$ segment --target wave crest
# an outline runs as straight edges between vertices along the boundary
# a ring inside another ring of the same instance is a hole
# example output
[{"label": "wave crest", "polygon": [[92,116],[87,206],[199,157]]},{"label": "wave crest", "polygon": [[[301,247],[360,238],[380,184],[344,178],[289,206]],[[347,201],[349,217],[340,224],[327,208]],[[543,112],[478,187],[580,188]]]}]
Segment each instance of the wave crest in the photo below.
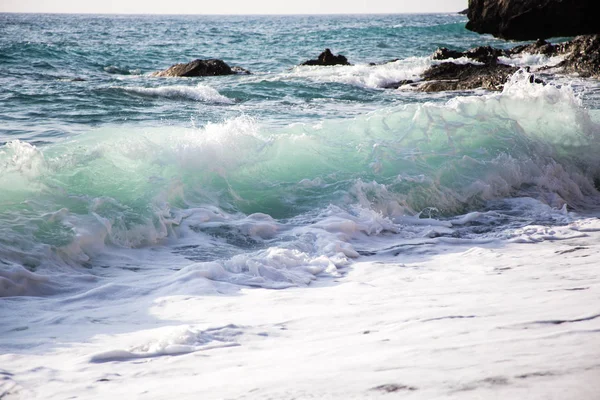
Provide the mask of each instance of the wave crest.
[{"label": "wave crest", "polygon": [[206,85],[199,84],[196,86],[188,86],[180,85],[156,87],[157,88],[135,87],[119,88],[128,93],[144,96],[155,97],[161,97],[171,99],[184,99],[197,101],[206,103],[223,104],[234,104],[234,101],[222,95],[215,89]]}]

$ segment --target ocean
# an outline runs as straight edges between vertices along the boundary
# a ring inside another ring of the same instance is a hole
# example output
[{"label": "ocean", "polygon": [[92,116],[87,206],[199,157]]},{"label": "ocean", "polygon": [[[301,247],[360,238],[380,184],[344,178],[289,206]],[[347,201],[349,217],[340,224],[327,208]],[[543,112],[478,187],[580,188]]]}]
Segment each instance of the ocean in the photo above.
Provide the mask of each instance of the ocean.
[{"label": "ocean", "polygon": [[[398,391],[416,398],[493,398],[534,393],[534,398],[551,398],[599,373],[600,326],[598,257],[600,191],[600,86],[596,80],[536,72],[546,84],[532,84],[524,69],[516,73],[501,92],[474,91],[430,93],[383,87],[402,80],[418,80],[421,73],[436,63],[430,56],[439,46],[463,51],[483,44],[507,49],[518,44],[465,30],[466,17],[457,14],[324,16],[176,16],[0,14],[0,399],[109,398],[119,393],[126,398],[376,398]],[[198,58],[215,58],[250,70],[253,74],[195,78],[156,78],[150,73]],[[328,48],[347,57],[353,66],[315,67],[297,66]],[[561,61],[538,55],[525,55],[502,62],[532,68]],[[572,398],[594,398],[592,388]]]}]

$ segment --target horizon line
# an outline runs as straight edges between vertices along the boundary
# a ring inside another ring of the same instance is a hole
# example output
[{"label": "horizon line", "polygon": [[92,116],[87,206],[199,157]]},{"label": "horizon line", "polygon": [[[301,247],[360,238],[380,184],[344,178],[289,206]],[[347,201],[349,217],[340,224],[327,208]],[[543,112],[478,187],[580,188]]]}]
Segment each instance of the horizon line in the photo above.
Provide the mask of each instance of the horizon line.
[{"label": "horizon line", "polygon": [[150,12],[146,13],[123,12],[119,13],[101,12],[61,12],[45,11],[41,12],[33,11],[0,11],[0,14],[17,14],[50,15],[98,15],[117,16],[121,15],[128,16],[337,16],[360,15],[420,15],[443,14],[460,14],[463,10],[457,11],[445,11],[423,12],[371,12],[341,13],[287,13],[283,14],[279,13],[242,13],[236,14],[214,13],[154,13]]}]

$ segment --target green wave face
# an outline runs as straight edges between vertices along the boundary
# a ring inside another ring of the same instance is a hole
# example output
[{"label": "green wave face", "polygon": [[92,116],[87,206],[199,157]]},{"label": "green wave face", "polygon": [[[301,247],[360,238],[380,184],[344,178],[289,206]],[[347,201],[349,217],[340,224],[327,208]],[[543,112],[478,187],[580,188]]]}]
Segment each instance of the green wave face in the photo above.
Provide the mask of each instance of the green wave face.
[{"label": "green wave face", "polygon": [[333,204],[343,207],[357,203],[391,217],[436,208],[441,215],[454,215],[480,207],[487,200],[526,194],[556,206],[586,207],[595,201],[594,179],[598,176],[598,126],[568,88],[533,85],[518,77],[502,94],[458,98],[443,105],[427,104],[389,108],[350,120],[324,121],[315,125],[299,124],[281,128],[268,128],[249,118],[241,117],[195,129],[161,127],[144,129],[125,126],[100,129],[40,148],[18,141],[10,142],[0,150],[0,215],[4,244],[26,250],[41,245],[56,247],[66,246],[83,231],[96,231],[115,244],[130,247],[153,242],[168,235],[187,207],[213,205],[229,213],[265,213],[277,218],[288,218]]}]

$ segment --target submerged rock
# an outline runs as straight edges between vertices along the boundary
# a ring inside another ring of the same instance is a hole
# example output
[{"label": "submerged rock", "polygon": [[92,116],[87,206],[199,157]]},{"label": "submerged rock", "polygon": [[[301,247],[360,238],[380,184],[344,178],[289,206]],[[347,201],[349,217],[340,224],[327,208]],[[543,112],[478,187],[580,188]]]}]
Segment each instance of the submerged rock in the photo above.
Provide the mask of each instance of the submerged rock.
[{"label": "submerged rock", "polygon": [[381,87],[381,88],[386,89],[397,89],[402,86],[409,85],[413,84],[415,82],[412,80],[402,80],[400,81],[386,84],[382,86]]},{"label": "submerged rock", "polygon": [[467,29],[480,33],[489,33],[495,36],[507,39],[522,40],[544,39],[552,37],[571,36],[600,33],[600,24],[598,24],[598,0],[469,0]]},{"label": "submerged rock", "polygon": [[188,63],[182,63],[174,65],[165,70],[154,73],[153,76],[160,77],[194,77],[211,76],[230,75],[240,73],[249,74],[250,72],[240,67],[231,67],[223,61],[219,59],[197,59]]},{"label": "submerged rock", "polygon": [[334,55],[328,48],[319,55],[317,59],[309,60],[299,65],[308,66],[323,66],[346,65],[352,65],[348,61],[346,57],[340,54]]},{"label": "submerged rock", "polygon": [[234,74],[249,75],[251,75],[251,72],[248,70],[238,66],[234,66],[230,68]]},{"label": "submerged rock", "polygon": [[447,62],[433,66],[423,73],[423,79],[425,82],[418,87],[418,91],[430,92],[434,92],[454,90],[470,90],[480,88],[496,91],[501,90],[510,76],[516,72],[518,68],[502,64],[495,63],[483,65],[467,64],[459,64]]}]

